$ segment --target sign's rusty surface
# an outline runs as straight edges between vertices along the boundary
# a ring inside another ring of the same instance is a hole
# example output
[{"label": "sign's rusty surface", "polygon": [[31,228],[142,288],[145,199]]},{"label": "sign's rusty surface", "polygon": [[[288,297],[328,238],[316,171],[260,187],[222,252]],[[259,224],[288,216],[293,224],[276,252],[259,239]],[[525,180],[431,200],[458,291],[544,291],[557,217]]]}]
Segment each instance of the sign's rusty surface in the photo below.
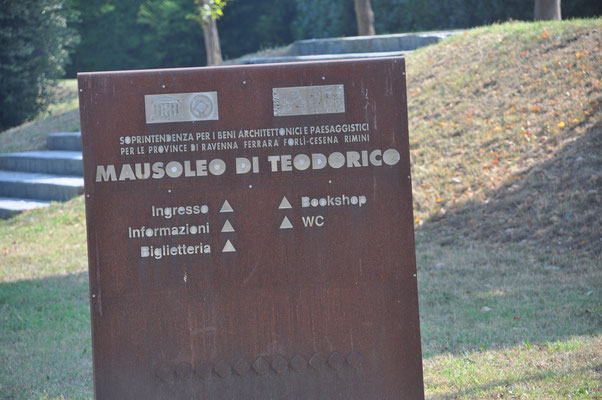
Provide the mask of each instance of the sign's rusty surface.
[{"label": "sign's rusty surface", "polygon": [[86,197],[95,390],[97,399],[422,399],[423,392],[409,159],[404,59],[387,59],[317,63],[79,74]]}]

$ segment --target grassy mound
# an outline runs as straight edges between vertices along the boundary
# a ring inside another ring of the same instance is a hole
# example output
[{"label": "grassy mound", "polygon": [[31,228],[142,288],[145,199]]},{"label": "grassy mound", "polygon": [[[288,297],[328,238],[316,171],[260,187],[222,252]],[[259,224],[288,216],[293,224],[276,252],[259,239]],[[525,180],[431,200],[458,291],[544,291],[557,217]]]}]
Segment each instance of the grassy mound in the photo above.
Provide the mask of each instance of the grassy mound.
[{"label": "grassy mound", "polygon": [[549,252],[602,253],[600,230],[602,223],[601,195],[602,173],[601,85],[602,73],[602,19],[552,23],[510,23],[471,30],[437,45],[422,49],[408,57],[408,96],[416,223],[427,222],[438,232],[437,239],[442,244],[453,244],[465,237],[491,243],[522,242],[530,249],[539,248]]}]

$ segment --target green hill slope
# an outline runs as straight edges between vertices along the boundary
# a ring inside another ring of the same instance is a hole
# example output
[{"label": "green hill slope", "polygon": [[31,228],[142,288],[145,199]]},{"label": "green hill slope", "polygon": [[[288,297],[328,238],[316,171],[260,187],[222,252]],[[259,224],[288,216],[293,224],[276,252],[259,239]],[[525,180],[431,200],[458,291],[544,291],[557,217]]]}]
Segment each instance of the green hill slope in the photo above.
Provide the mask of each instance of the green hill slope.
[{"label": "green hill slope", "polygon": [[452,243],[460,236],[492,242],[520,242],[554,251],[584,251],[600,254],[602,162],[601,106],[602,50],[602,19],[544,24],[509,23],[473,30],[408,56],[408,97],[416,222],[428,221],[437,231],[440,243]]}]

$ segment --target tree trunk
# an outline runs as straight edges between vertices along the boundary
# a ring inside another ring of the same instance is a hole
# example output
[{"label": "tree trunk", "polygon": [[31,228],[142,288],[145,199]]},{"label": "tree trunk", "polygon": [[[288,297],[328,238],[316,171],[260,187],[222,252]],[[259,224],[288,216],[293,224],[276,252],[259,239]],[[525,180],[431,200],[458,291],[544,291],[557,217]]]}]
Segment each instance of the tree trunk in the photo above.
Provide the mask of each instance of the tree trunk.
[{"label": "tree trunk", "polygon": [[205,47],[207,58],[207,65],[218,65],[223,62],[219,38],[216,20],[210,17],[204,19],[202,25]]},{"label": "tree trunk", "polygon": [[358,31],[358,35],[363,36],[375,35],[374,22],[374,14],[371,5],[370,0],[354,0],[356,18],[357,22]]},{"label": "tree trunk", "polygon": [[534,20],[561,20],[561,0],[535,0],[534,7]]}]

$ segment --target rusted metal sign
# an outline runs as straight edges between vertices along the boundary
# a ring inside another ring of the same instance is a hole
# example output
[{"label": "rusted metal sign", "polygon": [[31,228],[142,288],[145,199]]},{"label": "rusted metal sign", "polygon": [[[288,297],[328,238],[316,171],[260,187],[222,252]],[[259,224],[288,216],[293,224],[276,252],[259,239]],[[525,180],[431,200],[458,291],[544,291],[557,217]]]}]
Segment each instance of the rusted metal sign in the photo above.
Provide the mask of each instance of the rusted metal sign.
[{"label": "rusted metal sign", "polygon": [[79,83],[86,198],[95,391],[96,399],[422,399],[423,389],[413,228],[404,58],[353,61],[79,74]]}]

